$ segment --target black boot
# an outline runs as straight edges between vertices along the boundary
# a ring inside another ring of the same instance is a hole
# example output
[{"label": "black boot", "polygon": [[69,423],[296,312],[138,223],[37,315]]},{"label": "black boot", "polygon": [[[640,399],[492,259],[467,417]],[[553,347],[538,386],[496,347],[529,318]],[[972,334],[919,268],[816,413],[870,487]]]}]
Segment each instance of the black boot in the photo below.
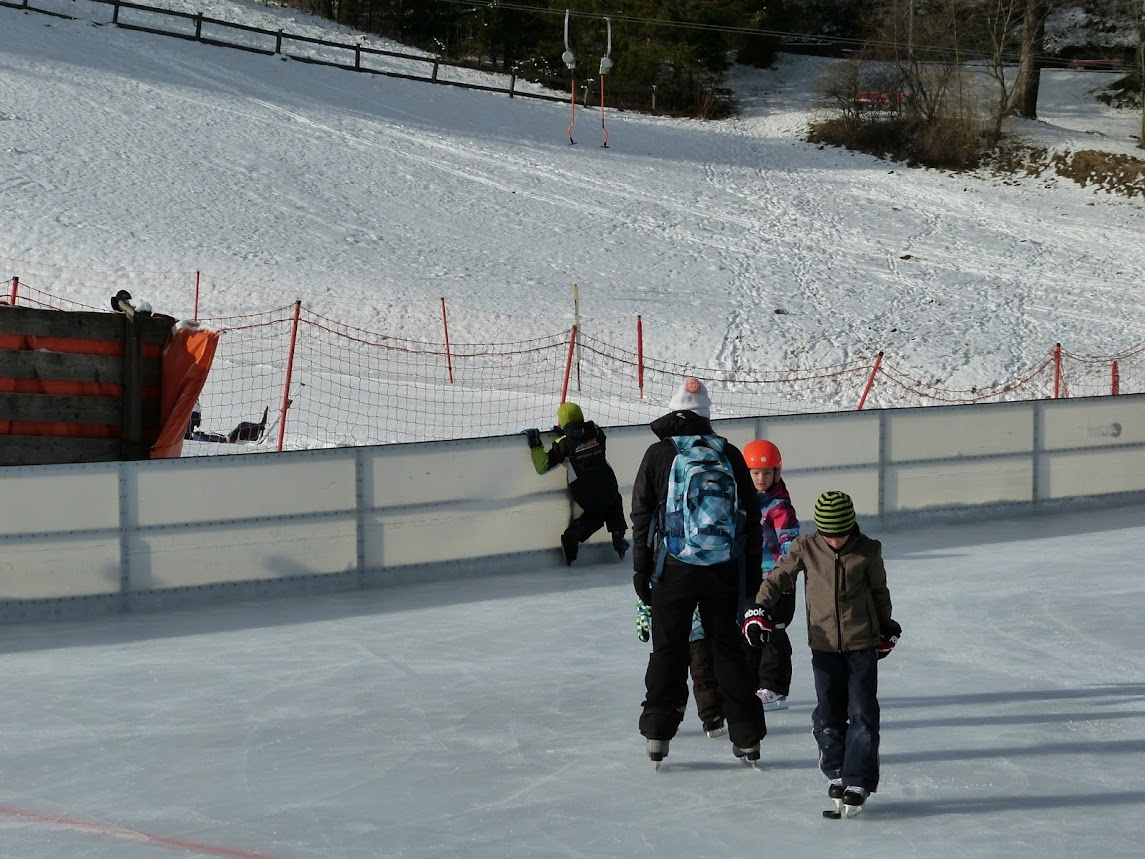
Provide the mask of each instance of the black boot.
[{"label": "black boot", "polygon": [[571,566],[578,556],[579,543],[575,536],[567,531],[561,535],[561,545],[563,554],[567,565]]}]

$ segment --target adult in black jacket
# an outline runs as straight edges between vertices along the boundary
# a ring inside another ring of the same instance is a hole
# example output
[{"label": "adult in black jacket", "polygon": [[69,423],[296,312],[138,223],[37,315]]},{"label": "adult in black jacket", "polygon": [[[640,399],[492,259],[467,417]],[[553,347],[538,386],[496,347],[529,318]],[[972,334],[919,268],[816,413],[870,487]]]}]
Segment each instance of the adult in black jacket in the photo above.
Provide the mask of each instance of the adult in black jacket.
[{"label": "adult in black jacket", "polygon": [[649,756],[656,762],[667,754],[667,741],[673,738],[684,715],[679,703],[687,700],[687,679],[692,618],[697,605],[705,635],[711,641],[716,678],[723,696],[729,734],[736,756],[750,760],[759,759],[759,743],[766,732],[762,705],[756,694],[756,682],[741,644],[738,614],[745,595],[757,591],[761,576],[762,536],[759,500],[740,450],[728,443],[723,450],[732,467],[746,534],[742,558],[708,566],[683,563],[668,555],[657,581],[652,581],[660,546],[648,546],[649,532],[655,530],[660,507],[666,498],[671,470],[677,451],[670,437],[715,435],[710,420],[710,399],[701,381],[688,377],[672,399],[670,412],[649,425],[660,440],[647,449],[635,479],[632,501],[634,584],[637,595],[651,607],[653,648],[646,673],[646,695],[639,724],[642,735],[647,738]]},{"label": "adult in black jacket", "polygon": [[576,403],[564,402],[558,408],[558,421],[562,432],[546,453],[537,430],[528,430],[531,457],[537,474],[543,474],[563,463],[570,473],[569,489],[573,499],[583,512],[573,520],[561,537],[562,549],[567,563],[571,565],[577,556],[579,546],[606,524],[611,535],[613,547],[622,559],[629,547],[625,537],[627,526],[616,476],[606,457],[606,440],[604,431],[593,422],[585,420],[581,409]]}]

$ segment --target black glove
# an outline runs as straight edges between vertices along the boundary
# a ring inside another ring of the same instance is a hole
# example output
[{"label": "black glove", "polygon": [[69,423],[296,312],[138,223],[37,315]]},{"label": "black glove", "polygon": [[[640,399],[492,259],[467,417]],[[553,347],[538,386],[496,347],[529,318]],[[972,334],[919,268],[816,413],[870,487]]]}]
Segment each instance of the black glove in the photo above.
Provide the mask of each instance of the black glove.
[{"label": "black glove", "polygon": [[522,431],[527,437],[528,444],[530,448],[540,448],[544,446],[541,440],[540,430],[536,428],[529,428]]},{"label": "black glove", "polygon": [[771,634],[775,627],[767,609],[756,604],[750,604],[745,611],[742,628],[743,635],[748,644],[754,648],[759,648],[765,645],[770,639]]},{"label": "black glove", "polygon": [[902,633],[901,625],[891,619],[884,627],[881,640],[877,646],[877,655],[880,660],[888,656],[895,647]]},{"label": "black glove", "polygon": [[641,601],[650,606],[651,602],[651,573],[638,572],[633,575],[633,583],[635,591]]}]

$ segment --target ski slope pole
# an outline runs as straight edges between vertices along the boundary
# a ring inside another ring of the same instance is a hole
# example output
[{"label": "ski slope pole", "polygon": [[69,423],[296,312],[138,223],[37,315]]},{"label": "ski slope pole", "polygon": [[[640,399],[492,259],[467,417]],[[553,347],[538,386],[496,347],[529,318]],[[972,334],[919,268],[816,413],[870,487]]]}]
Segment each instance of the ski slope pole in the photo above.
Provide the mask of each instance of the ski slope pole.
[{"label": "ski slope pole", "polygon": [[[574,329],[579,329],[581,323],[579,311],[579,287],[577,283],[573,283],[574,309]],[[578,395],[581,391],[581,352],[579,343],[578,342],[575,351],[577,383],[577,389]]]},{"label": "ski slope pole", "polygon": [[447,363],[449,382],[453,384],[454,380],[451,357],[450,344],[445,300],[442,296],[441,303],[445,343],[445,351]]},{"label": "ski slope pole", "polygon": [[880,351],[877,355],[876,359],[873,365],[862,394],[856,410],[862,410],[879,368],[883,357],[883,352]]},{"label": "ski slope pole", "polygon": [[572,51],[569,42],[569,22],[572,10],[566,9],[564,25],[564,36],[565,50],[562,55],[562,60],[570,71],[570,105],[571,115],[568,129],[569,145],[576,145],[573,136],[573,127],[575,123],[576,86],[575,73],[575,55]]},{"label": "ski slope pole", "polygon": [[19,279],[16,275],[11,278],[9,303],[12,307],[16,305],[19,283]]},{"label": "ski slope pole", "polygon": [[566,361],[562,391],[560,403],[566,403],[571,370],[572,360],[576,342],[577,334],[577,327],[574,325],[571,330],[569,346]]},{"label": "ski slope pole", "polygon": [[277,443],[277,451],[281,452],[283,448],[285,431],[287,410],[291,404],[290,392],[295,352],[300,316],[301,300],[295,300],[291,337],[288,354],[288,358],[282,403],[280,411],[280,418]]},{"label": "ski slope pole", "polygon": [[1056,343],[1054,349],[1054,399],[1060,398],[1062,369],[1061,356],[1061,343]]},{"label": "ski slope pole", "polygon": [[608,148],[609,136],[605,121],[605,77],[610,71],[613,65],[610,58],[611,48],[611,21],[606,16],[605,20],[607,28],[607,45],[605,54],[601,60],[599,69],[600,79],[600,102],[601,124],[604,137],[602,148]]},{"label": "ski slope pole", "polygon": [[642,317],[638,314],[636,323],[637,337],[637,359],[638,365],[637,370],[639,398],[643,400],[644,386],[644,365],[643,346]]}]

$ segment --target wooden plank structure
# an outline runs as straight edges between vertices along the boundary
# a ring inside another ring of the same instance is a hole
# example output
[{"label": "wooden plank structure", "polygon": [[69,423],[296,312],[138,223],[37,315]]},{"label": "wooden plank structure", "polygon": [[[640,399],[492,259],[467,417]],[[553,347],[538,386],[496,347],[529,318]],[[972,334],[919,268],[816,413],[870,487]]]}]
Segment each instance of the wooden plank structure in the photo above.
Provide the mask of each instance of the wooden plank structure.
[{"label": "wooden plank structure", "polygon": [[0,465],[18,465],[147,459],[161,428],[160,400],[162,373],[161,361],[162,347],[176,322],[172,317],[142,311],[122,313],[48,310],[0,305]]}]

